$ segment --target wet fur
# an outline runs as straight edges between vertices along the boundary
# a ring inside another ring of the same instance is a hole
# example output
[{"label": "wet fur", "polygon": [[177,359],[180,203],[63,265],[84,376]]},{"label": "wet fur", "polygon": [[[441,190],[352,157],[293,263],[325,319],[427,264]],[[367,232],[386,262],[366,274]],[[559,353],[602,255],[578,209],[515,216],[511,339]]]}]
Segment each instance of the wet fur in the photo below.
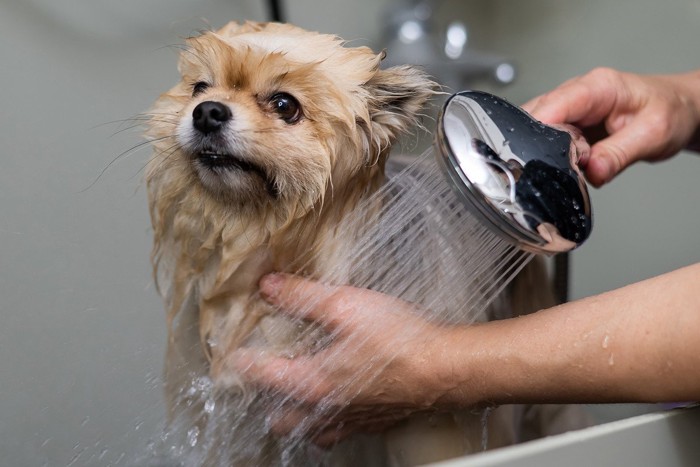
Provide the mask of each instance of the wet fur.
[{"label": "wet fur", "polygon": [[[337,37],[310,33],[288,25],[251,23],[231,24],[220,30],[190,39],[178,65],[184,80],[157,100],[148,134],[154,140],[155,154],[148,166],[147,179],[155,240],[153,258],[160,284],[164,284],[170,325],[190,296],[197,296],[201,337],[209,359],[215,361],[230,348],[238,345],[267,312],[265,305],[253,299],[259,278],[269,271],[290,271],[317,277],[332,265],[309,260],[320,250],[330,259],[339,246],[332,233],[334,224],[381,184],[385,159],[397,135],[415,125],[418,112],[433,90],[433,83],[419,70],[407,67],[379,70],[382,56],[364,47],[347,49]],[[264,178],[256,173],[234,173],[231,186],[208,187],[192,166],[192,155],[183,150],[180,140],[195,105],[205,100],[217,100],[233,107],[236,149],[265,172]],[[264,99],[284,89],[300,101],[304,117],[297,123],[290,126],[265,109]],[[192,98],[192,85],[202,80],[212,81],[212,87],[202,95]],[[216,350],[206,343],[217,342]]]},{"label": "wet fur", "polygon": [[[155,148],[146,175],[154,236],[153,261],[157,281],[167,306],[169,341],[165,380],[171,413],[181,410],[176,401],[193,375],[209,374],[216,385],[228,388],[241,387],[235,375],[221,370],[226,354],[244,343],[253,343],[285,351],[306,346],[293,325],[284,323],[256,296],[259,278],[270,271],[287,271],[317,279],[338,266],[335,261],[349,242],[333,227],[383,183],[385,161],[397,136],[417,126],[421,110],[436,86],[421,70],[409,66],[380,69],[383,53],[378,54],[365,47],[348,47],[337,37],[310,32],[286,24],[231,23],[220,30],[188,39],[178,62],[182,80],[158,99],[151,114],[147,135]],[[209,173],[197,166],[198,137],[191,124],[193,108],[204,100],[223,102],[234,114],[226,134],[226,145],[256,170]],[[285,123],[270,107],[269,98],[279,92],[291,93],[299,102],[304,116],[295,124]],[[193,86],[203,80],[211,85],[203,93],[193,96]],[[519,308],[527,308],[524,297]]]}]

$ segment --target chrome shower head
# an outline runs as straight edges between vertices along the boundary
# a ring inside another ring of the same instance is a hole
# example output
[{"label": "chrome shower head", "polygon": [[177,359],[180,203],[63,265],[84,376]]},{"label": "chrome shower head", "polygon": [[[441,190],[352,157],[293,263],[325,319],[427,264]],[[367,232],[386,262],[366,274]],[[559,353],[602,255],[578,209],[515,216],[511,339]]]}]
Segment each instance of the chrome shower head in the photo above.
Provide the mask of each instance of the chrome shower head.
[{"label": "chrome shower head", "polygon": [[568,251],[578,246],[588,238],[592,224],[591,204],[585,182],[576,163],[590,147],[573,127],[561,129],[542,124],[521,109],[496,96],[481,91],[466,91],[450,96],[439,117],[436,140],[437,156],[452,186],[468,207],[490,230],[527,251],[550,254]]}]

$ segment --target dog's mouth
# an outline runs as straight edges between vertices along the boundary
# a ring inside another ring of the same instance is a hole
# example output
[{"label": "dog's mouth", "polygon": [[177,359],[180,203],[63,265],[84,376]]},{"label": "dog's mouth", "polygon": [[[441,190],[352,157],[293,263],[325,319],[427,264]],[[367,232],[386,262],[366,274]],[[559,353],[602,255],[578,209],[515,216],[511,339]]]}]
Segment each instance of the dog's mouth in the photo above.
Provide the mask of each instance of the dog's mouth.
[{"label": "dog's mouth", "polygon": [[263,167],[246,160],[234,154],[206,148],[195,154],[195,159],[198,165],[203,168],[215,173],[221,174],[233,171],[239,171],[253,174],[258,176],[263,182],[268,193],[274,198],[279,197],[279,191],[272,178]]},{"label": "dog's mouth", "polygon": [[196,156],[198,162],[208,169],[235,169],[247,172],[256,172],[265,175],[264,170],[256,165],[242,159],[233,154],[219,152],[211,150],[204,150],[200,152]]}]

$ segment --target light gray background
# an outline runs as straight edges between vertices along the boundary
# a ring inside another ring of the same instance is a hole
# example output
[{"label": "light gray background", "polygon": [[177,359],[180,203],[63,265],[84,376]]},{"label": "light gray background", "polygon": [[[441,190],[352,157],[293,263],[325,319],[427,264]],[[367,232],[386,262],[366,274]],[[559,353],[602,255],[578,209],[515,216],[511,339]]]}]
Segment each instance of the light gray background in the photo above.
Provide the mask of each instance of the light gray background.
[{"label": "light gray background", "polygon": [[[149,262],[150,236],[142,174],[149,150],[128,151],[140,143],[138,130],[117,133],[130,125],[117,122],[147,109],[154,98],[177,80],[174,49],[166,47],[201,29],[220,26],[230,19],[266,19],[262,2],[225,0],[0,0],[0,299],[0,466],[121,465],[154,434],[162,416],[159,381],[165,334],[162,307],[152,285]],[[444,1],[438,12],[441,18],[461,18],[469,24],[474,46],[512,57],[520,70],[516,84],[496,91],[518,104],[593,66],[604,65],[640,72],[676,72],[700,67],[700,2],[691,0],[623,0],[452,1]],[[573,255],[573,295],[577,297],[597,293],[700,260],[697,239],[700,229],[696,192],[700,158],[685,153],[662,166],[637,166],[606,188],[592,193],[596,217],[593,238]],[[296,24],[382,47],[380,14],[387,0],[323,1],[293,0],[285,2],[289,19]]]}]

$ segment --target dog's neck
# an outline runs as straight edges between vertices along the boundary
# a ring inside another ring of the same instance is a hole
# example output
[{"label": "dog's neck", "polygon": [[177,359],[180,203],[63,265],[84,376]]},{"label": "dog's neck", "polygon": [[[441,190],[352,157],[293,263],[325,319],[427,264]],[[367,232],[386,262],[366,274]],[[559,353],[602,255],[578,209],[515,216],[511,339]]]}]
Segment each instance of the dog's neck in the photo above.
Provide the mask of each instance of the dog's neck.
[{"label": "dog's neck", "polygon": [[365,168],[343,183],[330,184],[324,198],[302,213],[267,209],[258,209],[212,201],[202,187],[164,180],[149,184],[159,191],[149,192],[155,239],[153,257],[159,285],[168,285],[161,290],[166,298],[170,325],[186,303],[198,302],[201,338],[206,341],[212,329],[224,327],[241,328],[240,319],[229,319],[233,308],[248,307],[257,291],[257,283],[264,274],[275,271],[295,273],[318,279],[332,270],[339,280],[344,279],[343,265],[337,259],[344,257],[342,249],[347,248],[356,232],[337,228],[339,223],[374,193],[383,181],[383,163]]}]

